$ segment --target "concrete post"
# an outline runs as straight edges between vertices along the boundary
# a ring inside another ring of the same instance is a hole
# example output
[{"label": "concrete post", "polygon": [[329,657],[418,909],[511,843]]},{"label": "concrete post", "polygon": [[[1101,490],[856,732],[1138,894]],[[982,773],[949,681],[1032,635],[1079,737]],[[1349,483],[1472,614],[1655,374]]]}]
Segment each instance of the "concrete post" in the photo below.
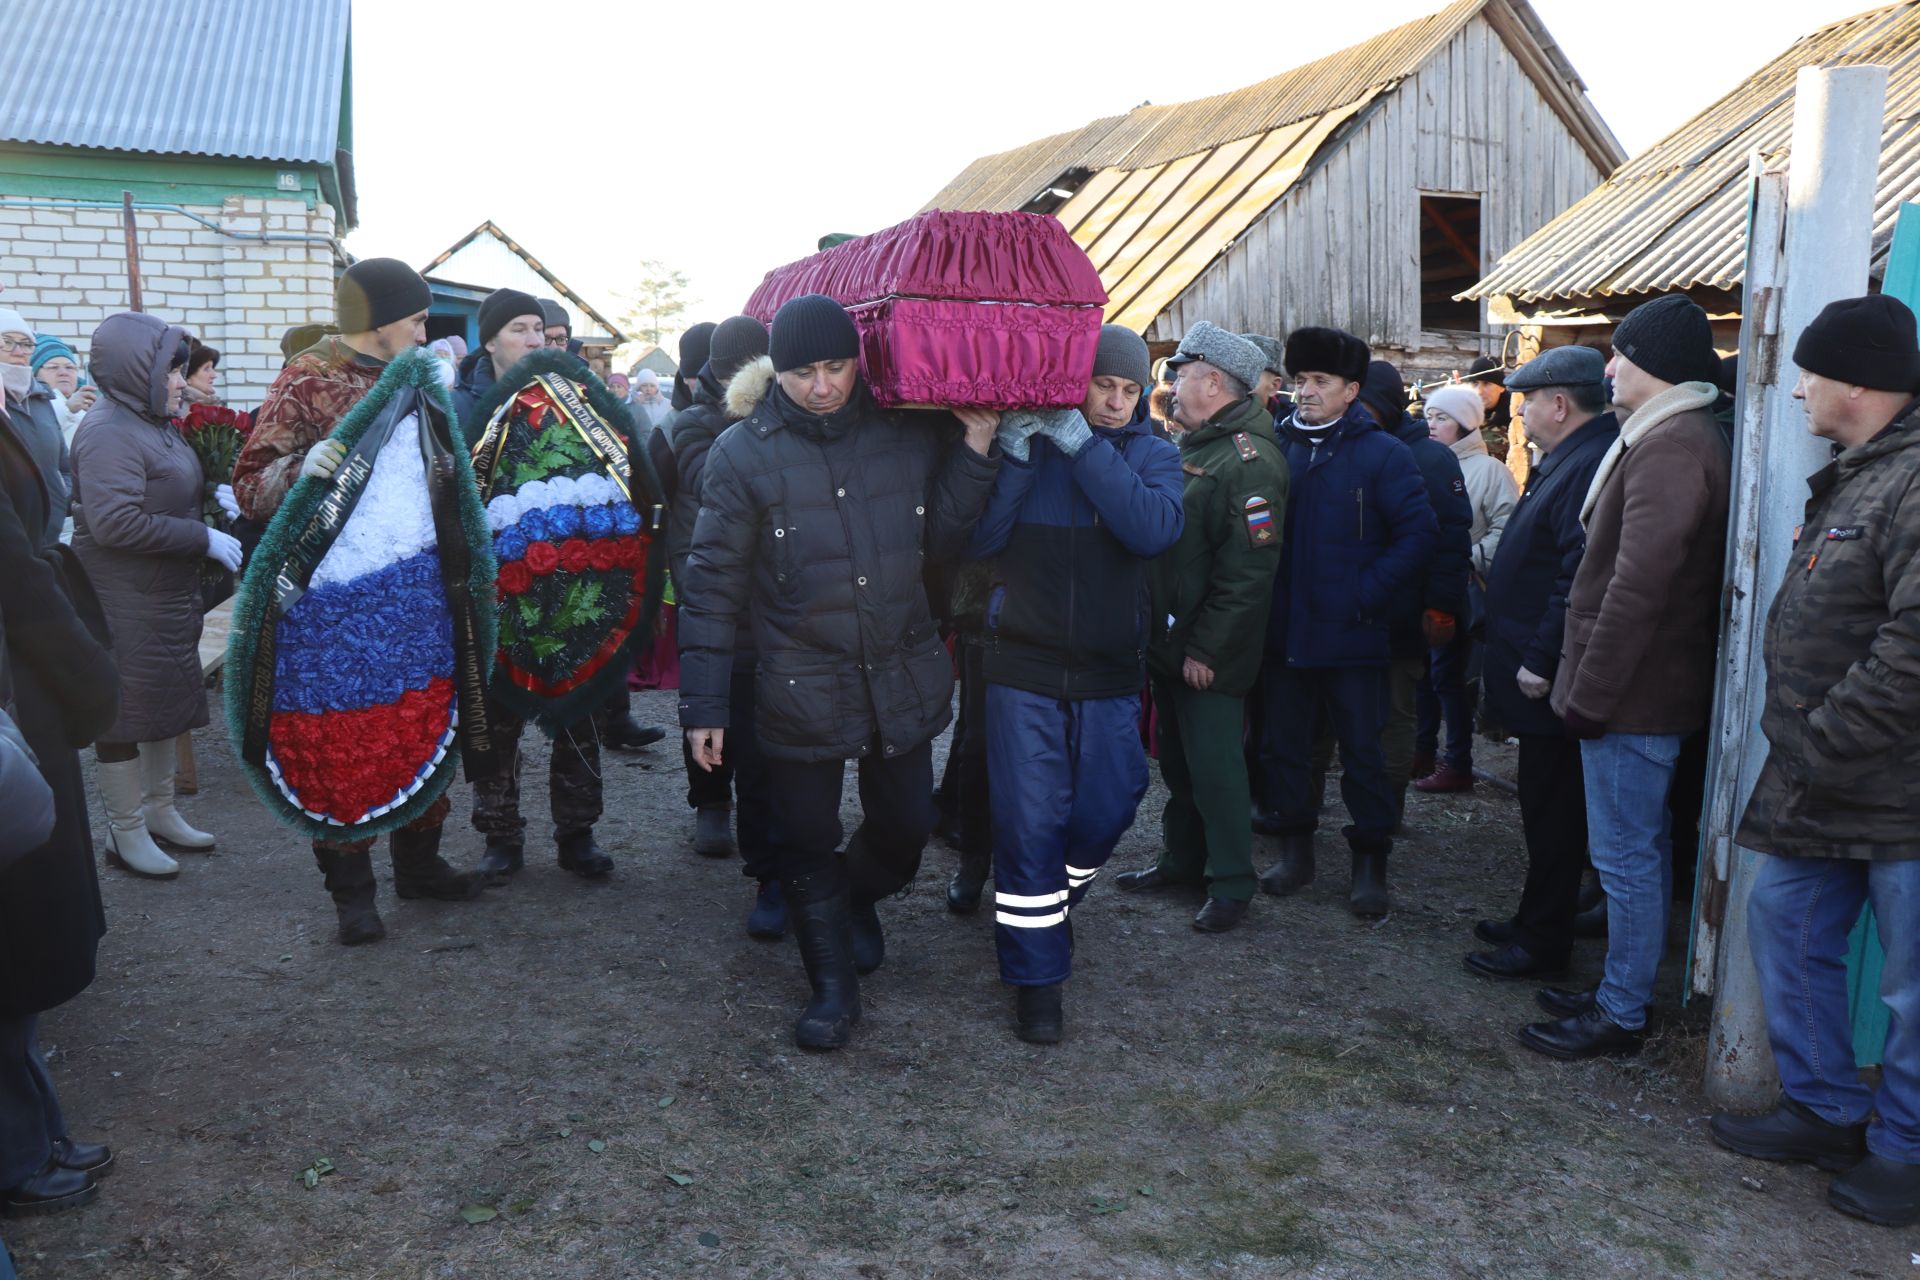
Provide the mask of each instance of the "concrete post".
[{"label": "concrete post", "polygon": [[1757,723],[1766,685],[1759,631],[1784,573],[1807,494],[1805,480],[1831,457],[1827,444],[1809,434],[1803,407],[1790,396],[1799,374],[1790,357],[1794,340],[1827,303],[1867,292],[1874,204],[1888,73],[1882,66],[1804,67],[1798,73],[1778,297],[1763,299],[1750,290],[1743,333],[1754,334],[1753,349],[1743,349],[1745,392],[1764,396],[1759,412],[1742,412],[1739,466],[1759,465],[1759,477],[1736,476],[1737,500],[1754,508],[1734,513],[1735,551],[1730,557],[1733,627],[1745,629],[1744,672],[1722,669],[1723,682],[1744,678],[1744,697],[1722,699],[1716,713],[1717,742],[1740,743],[1742,723],[1719,723],[1735,708],[1744,726],[1744,750],[1726,752],[1712,783],[1719,792],[1731,786],[1732,804],[1712,810],[1728,815],[1728,829],[1713,833],[1727,852],[1727,888],[1714,983],[1716,999],[1707,1058],[1706,1091],[1712,1102],[1729,1108],[1759,1110],[1772,1100],[1778,1085],[1746,933],[1746,909],[1756,855],[1731,844],[1731,834],[1768,749]]}]

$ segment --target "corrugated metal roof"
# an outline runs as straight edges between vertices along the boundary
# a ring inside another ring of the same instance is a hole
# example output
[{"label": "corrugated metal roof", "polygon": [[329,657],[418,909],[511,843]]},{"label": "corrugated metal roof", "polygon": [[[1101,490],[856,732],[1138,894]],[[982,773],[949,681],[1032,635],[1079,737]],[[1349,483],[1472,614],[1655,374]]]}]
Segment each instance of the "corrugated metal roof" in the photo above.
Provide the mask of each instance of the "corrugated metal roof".
[{"label": "corrugated metal roof", "polygon": [[1801,40],[1726,96],[1616,171],[1605,183],[1506,254],[1465,297],[1507,296],[1521,306],[1708,287],[1732,291],[1745,275],[1748,156],[1758,150],[1770,163],[1783,163],[1790,149],[1796,74],[1801,66],[1888,65],[1890,72],[1876,203],[1873,275],[1881,275],[1899,205],[1920,195],[1920,2],[1895,4],[1829,25]]},{"label": "corrugated metal roof", "polygon": [[1458,0],[1439,12],[1398,27],[1352,47],[1245,88],[1185,103],[1141,106],[1123,116],[1105,117],[1080,129],[975,161],[923,208],[1016,211],[1043,190],[1048,182],[1071,169],[1146,169],[1363,101],[1416,71],[1426,57],[1483,8],[1487,0]]},{"label": "corrugated metal roof", "polygon": [[973,162],[923,208],[1006,211],[1023,209],[1062,179],[1080,184],[1055,213],[1092,258],[1110,295],[1106,319],[1142,331],[1300,178],[1340,127],[1419,69],[1489,5],[1517,20],[1502,38],[1527,44],[1548,101],[1562,104],[1572,127],[1603,170],[1618,161],[1622,149],[1588,101],[1578,76],[1549,39],[1527,0],[1457,0],[1445,9],[1252,86],[1188,103],[1143,107]]},{"label": "corrugated metal roof", "polygon": [[0,42],[0,140],[167,154],[193,154],[327,164],[335,161],[348,42],[349,0],[41,0],[8,0],[4,10],[7,38]]}]

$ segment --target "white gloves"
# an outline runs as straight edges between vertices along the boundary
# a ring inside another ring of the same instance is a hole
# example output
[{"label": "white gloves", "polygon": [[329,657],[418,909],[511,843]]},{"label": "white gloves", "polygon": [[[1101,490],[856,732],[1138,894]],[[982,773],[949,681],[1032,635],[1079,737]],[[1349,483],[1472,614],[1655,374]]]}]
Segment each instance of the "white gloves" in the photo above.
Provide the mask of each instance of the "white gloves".
[{"label": "white gloves", "polygon": [[208,545],[206,555],[229,571],[238,572],[242,561],[242,547],[240,542],[231,535],[209,527],[207,531]]},{"label": "white gloves", "polygon": [[238,520],[241,514],[233,488],[230,484],[223,484],[216,487],[214,494],[214,498],[222,510],[230,520]]},{"label": "white gloves", "polygon": [[310,449],[301,468],[300,474],[304,477],[330,478],[338,468],[347,453],[345,445],[333,440],[323,440]]}]

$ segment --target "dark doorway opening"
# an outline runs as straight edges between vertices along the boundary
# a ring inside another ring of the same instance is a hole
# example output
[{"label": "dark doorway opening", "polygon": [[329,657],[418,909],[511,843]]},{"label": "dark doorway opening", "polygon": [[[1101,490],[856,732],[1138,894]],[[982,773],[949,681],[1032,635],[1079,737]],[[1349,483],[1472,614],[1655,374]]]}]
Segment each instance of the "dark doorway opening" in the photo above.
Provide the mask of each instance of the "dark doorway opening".
[{"label": "dark doorway opening", "polygon": [[1481,200],[1477,197],[1420,195],[1420,256],[1421,328],[1425,331],[1454,331],[1475,332],[1480,329],[1480,304],[1474,300],[1456,301],[1454,295],[1466,291],[1481,278]]}]

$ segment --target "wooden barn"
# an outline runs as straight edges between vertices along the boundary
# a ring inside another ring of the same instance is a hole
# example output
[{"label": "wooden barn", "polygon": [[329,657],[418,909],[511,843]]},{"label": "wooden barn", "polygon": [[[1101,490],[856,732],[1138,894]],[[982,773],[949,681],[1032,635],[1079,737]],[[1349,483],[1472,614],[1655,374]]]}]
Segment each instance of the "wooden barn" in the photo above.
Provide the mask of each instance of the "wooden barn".
[{"label": "wooden barn", "polygon": [[1749,157],[1757,152],[1770,167],[1784,167],[1789,159],[1797,71],[1804,66],[1885,65],[1891,70],[1882,129],[1871,276],[1877,288],[1885,274],[1894,228],[1902,205],[1920,198],[1920,2],[1885,6],[1820,28],[1791,46],[1720,99],[1626,164],[1590,193],[1503,256],[1467,296],[1487,303],[1495,321],[1537,326],[1546,347],[1577,342],[1605,347],[1614,322],[1633,307],[1665,292],[1686,292],[1715,317],[1717,344],[1729,351],[1737,345],[1749,217]]},{"label": "wooden barn", "polygon": [[1094,260],[1109,291],[1108,319],[1143,332],[1157,354],[1167,352],[1196,320],[1282,337],[1299,324],[1336,324],[1360,334],[1410,374],[1445,371],[1501,343],[1480,301],[1457,301],[1491,263],[1593,188],[1626,157],[1574,71],[1527,0],[1460,0],[1441,11],[1250,87],[1184,104],[1142,106],[971,164],[925,205],[929,209],[1031,211],[1055,214]]}]

